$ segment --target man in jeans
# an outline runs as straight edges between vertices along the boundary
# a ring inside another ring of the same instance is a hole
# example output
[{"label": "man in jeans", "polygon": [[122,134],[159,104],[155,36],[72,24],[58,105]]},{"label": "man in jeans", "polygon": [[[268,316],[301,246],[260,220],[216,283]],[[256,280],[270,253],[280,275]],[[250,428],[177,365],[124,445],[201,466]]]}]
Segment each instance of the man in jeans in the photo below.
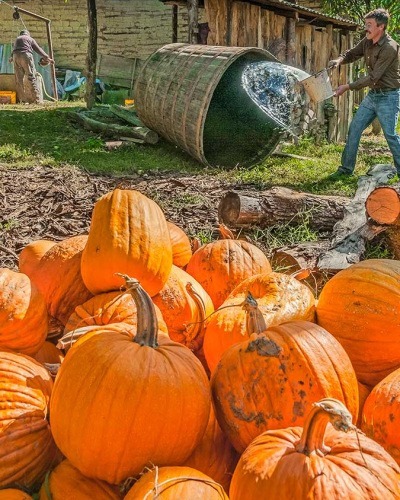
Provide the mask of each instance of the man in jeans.
[{"label": "man in jeans", "polygon": [[30,35],[29,31],[23,30],[16,39],[13,47],[12,58],[14,66],[17,93],[20,102],[37,103],[41,103],[42,101],[38,85],[36,74],[36,70],[33,57],[33,50],[43,58],[44,62],[53,64],[54,62]]},{"label": "man in jeans", "polygon": [[346,144],[342,154],[341,165],[335,173],[328,177],[334,179],[352,175],[355,168],[357,153],[362,133],[372,122],[377,117],[382,127],[383,132],[393,157],[398,176],[400,177],[400,138],[396,131],[400,108],[400,46],[385,32],[390,17],[388,12],[383,9],[375,9],[365,16],[365,28],[366,36],[353,48],[347,51],[337,59],[329,61],[329,68],[353,62],[363,57],[366,64],[367,74],[354,82],[340,85],[335,91],[335,95],[339,96],[349,90],[356,90],[367,87],[371,88],[361,103],[350,125]]}]

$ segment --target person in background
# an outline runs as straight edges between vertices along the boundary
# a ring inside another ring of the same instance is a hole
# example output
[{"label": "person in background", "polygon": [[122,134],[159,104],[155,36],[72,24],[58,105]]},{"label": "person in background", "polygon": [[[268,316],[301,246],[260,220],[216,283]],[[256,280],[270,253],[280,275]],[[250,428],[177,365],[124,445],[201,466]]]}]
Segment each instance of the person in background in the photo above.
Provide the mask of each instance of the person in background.
[{"label": "person in background", "polygon": [[33,51],[41,56],[44,63],[48,63],[53,64],[54,62],[30,35],[29,31],[23,29],[16,39],[14,44],[11,58],[14,66],[17,93],[20,102],[37,103],[42,103],[41,93],[39,89],[36,73],[36,69],[33,57]]},{"label": "person in background", "polygon": [[366,68],[366,74],[353,82],[339,85],[334,94],[339,96],[350,90],[357,90],[367,87],[371,88],[361,103],[350,125],[346,144],[342,154],[341,163],[337,171],[328,177],[334,179],[352,175],[355,168],[358,148],[362,133],[373,121],[377,117],[382,127],[383,132],[393,157],[398,177],[400,177],[400,138],[396,131],[400,108],[400,50],[399,46],[386,31],[390,15],[386,10],[381,8],[370,11],[365,17],[365,37],[353,48],[328,63],[328,67],[332,68],[344,64],[350,63],[364,57]]}]

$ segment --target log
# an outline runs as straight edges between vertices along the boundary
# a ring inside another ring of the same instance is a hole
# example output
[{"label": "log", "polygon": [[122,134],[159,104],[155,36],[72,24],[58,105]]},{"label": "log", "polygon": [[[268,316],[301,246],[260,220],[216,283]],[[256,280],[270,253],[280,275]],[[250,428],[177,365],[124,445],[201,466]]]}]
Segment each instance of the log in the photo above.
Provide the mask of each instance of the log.
[{"label": "log", "polygon": [[143,139],[146,143],[155,144],[158,142],[158,133],[144,127],[130,127],[107,123],[104,123],[93,119],[86,116],[82,113],[76,113],[74,112],[69,114],[70,118],[71,118],[85,127],[85,128],[94,132],[106,135],[113,135]]},{"label": "log", "polygon": [[317,195],[299,192],[283,187],[274,187],[269,190],[261,192],[258,198],[246,196],[234,191],[227,192],[221,200],[218,209],[219,221],[231,227],[246,228],[255,225],[262,227],[269,227],[290,222],[292,224],[302,224],[307,217],[311,229],[321,231],[331,231],[338,220],[343,219],[344,209],[349,200],[345,197]]},{"label": "log", "polygon": [[115,104],[110,106],[110,110],[112,114],[113,114],[124,121],[129,123],[135,126],[141,127],[145,127],[145,126],[137,116],[134,112],[126,109],[121,106]]},{"label": "log", "polygon": [[367,198],[365,205],[367,215],[374,221],[379,224],[398,225],[400,221],[400,186],[381,186],[372,191]]}]

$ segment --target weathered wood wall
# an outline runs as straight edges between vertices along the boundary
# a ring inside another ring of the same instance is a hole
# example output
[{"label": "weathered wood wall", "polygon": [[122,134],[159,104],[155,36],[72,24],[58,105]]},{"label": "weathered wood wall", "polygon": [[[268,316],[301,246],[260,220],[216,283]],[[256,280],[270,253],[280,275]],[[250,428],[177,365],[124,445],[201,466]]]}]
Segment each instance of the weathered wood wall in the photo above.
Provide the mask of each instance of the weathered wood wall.
[{"label": "weathered wood wall", "polygon": [[[334,29],[329,25],[325,28],[311,26],[307,23],[297,22],[292,18],[288,18],[261,7],[244,2],[232,2],[228,0],[206,0],[205,7],[205,16],[211,29],[208,39],[209,44],[222,45],[255,46],[267,49],[272,53],[283,63],[295,66],[313,74],[327,67],[328,61],[346,50],[353,45],[353,32]],[[335,118],[329,131],[330,139],[340,141],[345,140],[353,106],[353,92],[347,92],[338,99],[334,98],[333,103],[336,109]],[[331,72],[331,79],[333,88],[349,80],[352,65],[345,65]],[[320,127],[325,124],[326,116],[323,104],[314,106]]]}]

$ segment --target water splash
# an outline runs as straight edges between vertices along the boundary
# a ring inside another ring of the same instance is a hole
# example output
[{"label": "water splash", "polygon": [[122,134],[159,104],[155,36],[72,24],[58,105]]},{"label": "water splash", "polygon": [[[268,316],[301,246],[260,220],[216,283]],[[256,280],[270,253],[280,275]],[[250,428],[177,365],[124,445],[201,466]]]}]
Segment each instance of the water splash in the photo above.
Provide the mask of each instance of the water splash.
[{"label": "water splash", "polygon": [[243,87],[251,99],[279,125],[292,135],[298,137],[293,131],[293,117],[304,107],[306,100],[306,93],[302,85],[297,83],[311,75],[299,69],[276,62],[263,61],[249,64],[244,70],[242,76],[242,83]]}]

